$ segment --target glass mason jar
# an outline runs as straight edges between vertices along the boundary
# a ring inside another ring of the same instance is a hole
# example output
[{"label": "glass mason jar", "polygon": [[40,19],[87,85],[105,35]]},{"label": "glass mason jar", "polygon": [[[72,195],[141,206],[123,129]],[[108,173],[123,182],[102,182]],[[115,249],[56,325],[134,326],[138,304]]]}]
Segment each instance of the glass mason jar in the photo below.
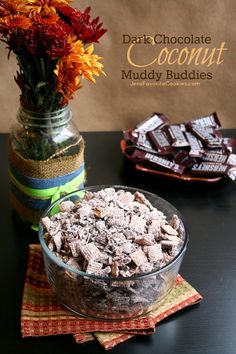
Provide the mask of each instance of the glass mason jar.
[{"label": "glass mason jar", "polygon": [[68,106],[66,106],[61,109],[51,112],[36,112],[30,111],[22,107],[18,110],[17,119],[18,123],[13,126],[10,132],[10,140],[11,148],[19,154],[22,158],[33,160],[47,160],[55,157],[72,155],[78,152],[80,148],[81,135],[72,121],[72,113]]},{"label": "glass mason jar", "polygon": [[17,116],[17,122],[10,131],[8,152],[10,187],[11,185],[10,198],[12,206],[19,216],[21,220],[36,224],[39,220],[42,213],[51,203],[65,193],[75,190],[83,186],[85,177],[84,156],[84,142],[82,137],[76,127],[72,122],[72,114],[68,106],[53,112],[47,112],[39,113],[30,111],[20,106]]}]

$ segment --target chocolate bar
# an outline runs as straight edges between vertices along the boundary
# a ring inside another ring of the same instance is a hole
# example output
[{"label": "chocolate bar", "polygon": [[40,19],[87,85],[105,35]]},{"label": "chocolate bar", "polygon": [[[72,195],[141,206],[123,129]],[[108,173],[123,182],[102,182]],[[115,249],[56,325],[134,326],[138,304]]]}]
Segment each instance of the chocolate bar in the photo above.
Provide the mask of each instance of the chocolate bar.
[{"label": "chocolate bar", "polygon": [[205,151],[203,156],[202,159],[204,161],[210,162],[225,163],[232,165],[236,165],[236,155],[234,154],[228,154],[223,152],[222,150],[220,151],[215,152],[215,151],[208,150],[206,151]]},{"label": "chocolate bar", "polygon": [[222,146],[222,139],[210,133],[203,127],[199,125],[190,123],[188,125],[189,129],[193,132],[195,136],[199,138],[203,143],[205,145],[211,148],[220,147]]},{"label": "chocolate bar", "polygon": [[170,138],[171,142],[171,145],[174,147],[184,147],[189,146],[189,144],[184,135],[179,125],[168,125],[166,129],[167,133]]},{"label": "chocolate bar", "polygon": [[139,133],[136,142],[136,146],[141,149],[145,151],[147,151],[153,153],[157,153],[153,147],[148,137],[145,133]]},{"label": "chocolate bar", "polygon": [[211,128],[218,129],[221,127],[221,124],[219,119],[215,111],[214,113],[210,114],[210,115],[198,118],[195,119],[191,121],[191,124],[195,124],[200,126],[204,128],[205,127]]},{"label": "chocolate bar", "polygon": [[149,153],[145,153],[139,150],[135,150],[131,158],[139,162],[145,162],[155,166],[155,167],[159,169],[162,168],[169,170],[170,170],[179,174],[182,174],[184,171],[185,167],[175,163],[171,161],[164,157],[160,157],[156,155]]},{"label": "chocolate bar", "polygon": [[151,116],[136,126],[134,130],[130,132],[130,136],[126,137],[127,143],[126,152],[134,162],[149,166],[154,169],[168,169],[177,173],[181,174],[185,171],[194,174],[211,174],[229,175],[231,179],[234,179],[235,171],[233,167],[236,167],[236,155],[232,154],[233,147],[236,147],[236,139],[223,137],[222,133],[219,129],[221,124],[216,113],[178,124],[167,124],[167,119],[163,114],[155,113]]},{"label": "chocolate bar", "polygon": [[158,154],[162,155],[166,155],[172,153],[173,151],[173,149],[166,135],[163,131],[159,130],[155,130],[147,133],[154,146],[155,146],[158,152]]},{"label": "chocolate bar", "polygon": [[180,123],[179,126],[182,132],[186,132],[186,125],[184,123]]},{"label": "chocolate bar", "polygon": [[202,157],[204,153],[204,149],[202,144],[200,140],[195,137],[191,132],[187,132],[186,130],[185,135],[190,146],[189,156],[194,157]]},{"label": "chocolate bar", "polygon": [[222,140],[222,145],[225,150],[231,152],[233,151],[233,147],[236,147],[236,140],[235,138],[231,138],[223,137]]},{"label": "chocolate bar", "polygon": [[168,119],[166,116],[161,113],[152,113],[154,114],[150,117],[149,117],[139,124],[138,124],[134,130],[134,134],[138,132],[146,133],[162,127],[167,124]]},{"label": "chocolate bar", "polygon": [[183,150],[178,150],[174,155],[174,162],[185,167],[186,168],[191,166],[195,164],[196,163],[196,159],[190,156],[188,152],[188,151],[181,149]]},{"label": "chocolate bar", "polygon": [[146,134],[142,133],[138,133],[136,134],[137,136],[136,137],[133,135],[131,130],[128,130],[123,132],[124,139],[126,140],[129,149],[130,148],[138,148],[141,150],[157,154],[157,152],[153,147],[151,143]]},{"label": "chocolate bar", "polygon": [[232,180],[236,180],[236,166],[229,165],[229,164],[222,163],[204,162],[199,163],[201,164],[196,164],[192,166],[190,170],[192,174],[205,175],[228,175]]}]

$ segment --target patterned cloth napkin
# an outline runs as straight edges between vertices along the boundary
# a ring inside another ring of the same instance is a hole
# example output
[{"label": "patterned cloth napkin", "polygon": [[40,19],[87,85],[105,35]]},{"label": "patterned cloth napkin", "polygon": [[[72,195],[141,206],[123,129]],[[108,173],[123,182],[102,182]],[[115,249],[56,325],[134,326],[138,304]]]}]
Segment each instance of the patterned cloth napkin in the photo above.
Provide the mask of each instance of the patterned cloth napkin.
[{"label": "patterned cloth napkin", "polygon": [[179,275],[178,275],[175,286],[162,303],[158,307],[154,307],[147,315],[135,319],[118,321],[109,321],[93,320],[81,317],[74,314],[57,303],[56,299],[47,281],[44,266],[43,258],[40,245],[29,245],[29,258],[23,296],[21,316],[21,329],[22,337],[58,335],[63,334],[72,334],[77,343],[81,343],[97,339],[102,346],[106,349],[110,349],[116,345],[138,334],[146,335],[152,333],[156,330],[156,324],[165,318],[182,309],[197,303],[201,301],[202,297],[196,290]]}]

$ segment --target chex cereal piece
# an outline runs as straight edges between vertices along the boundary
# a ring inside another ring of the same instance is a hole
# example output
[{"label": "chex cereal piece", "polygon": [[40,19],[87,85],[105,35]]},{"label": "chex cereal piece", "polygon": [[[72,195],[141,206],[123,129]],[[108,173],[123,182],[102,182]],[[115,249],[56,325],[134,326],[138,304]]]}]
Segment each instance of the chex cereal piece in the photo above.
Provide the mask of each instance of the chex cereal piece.
[{"label": "chex cereal piece", "polygon": [[123,267],[127,265],[131,262],[132,259],[131,259],[130,255],[124,254],[124,253],[120,255],[117,260],[119,266]]},{"label": "chex cereal piece", "polygon": [[91,206],[87,204],[83,205],[81,208],[80,206],[79,213],[81,219],[82,219],[92,216],[93,214]]},{"label": "chex cereal piece", "polygon": [[149,208],[144,204],[140,204],[139,202],[139,207],[138,207],[140,214],[146,217],[146,214],[147,216],[150,212]]},{"label": "chex cereal piece", "polygon": [[158,234],[160,231],[161,224],[161,220],[157,219],[158,220],[152,220],[151,223],[148,228],[148,232],[151,234]]},{"label": "chex cereal piece", "polygon": [[51,240],[48,242],[48,246],[49,250],[53,252],[55,248],[55,242],[54,244],[53,240]]},{"label": "chex cereal piece", "polygon": [[169,252],[172,258],[173,259],[176,255],[177,257],[177,253],[178,254],[180,249],[179,249],[178,245],[174,245],[176,246],[172,246],[171,250]]},{"label": "chex cereal piece", "polygon": [[130,254],[132,251],[133,247],[131,242],[127,242],[127,241],[120,247],[122,247],[122,251],[127,254]]},{"label": "chex cereal piece", "polygon": [[94,216],[98,218],[104,218],[107,214],[107,209],[105,208],[99,207],[95,207],[93,210]]},{"label": "chex cereal piece", "polygon": [[80,249],[82,254],[87,261],[95,260],[101,257],[102,256],[101,253],[94,243],[91,242],[85,245],[82,245]]},{"label": "chex cereal piece", "polygon": [[173,227],[168,224],[163,224],[165,225],[161,225],[162,230],[166,233],[170,235],[172,235],[177,236],[178,234],[178,233]]},{"label": "chex cereal piece", "polygon": [[138,266],[139,266],[147,262],[148,262],[148,260],[145,254],[142,250],[143,249],[138,249],[138,250],[130,254],[130,256],[133,262]]},{"label": "chex cereal piece", "polygon": [[112,236],[113,240],[115,241],[117,245],[121,245],[127,242],[127,241],[123,233],[118,232],[120,233],[118,233],[115,231]]},{"label": "chex cereal piece", "polygon": [[148,219],[151,220],[159,220],[161,221],[159,222],[164,221],[166,220],[166,216],[160,211],[155,208],[148,214]]},{"label": "chex cereal piece", "polygon": [[105,188],[104,191],[105,193],[103,199],[107,202],[105,203],[110,203],[108,202],[113,201],[116,196],[116,194],[115,189],[111,187],[112,188]]},{"label": "chex cereal piece", "polygon": [[147,252],[148,258],[150,262],[157,262],[162,260],[163,258],[163,254],[161,244],[155,244],[153,245],[152,245],[147,248]]},{"label": "chex cereal piece", "polygon": [[69,246],[73,257],[77,258],[80,254],[80,241],[78,240],[74,240],[76,241],[73,241],[68,244]]},{"label": "chex cereal piece", "polygon": [[178,230],[180,226],[180,220],[178,216],[174,214],[171,219],[170,224],[175,230]]},{"label": "chex cereal piece", "polygon": [[101,276],[105,276],[109,275],[110,272],[111,274],[111,267],[109,266],[104,267],[106,268],[101,269],[100,274]]},{"label": "chex cereal piece", "polygon": [[101,232],[106,230],[106,226],[104,221],[102,220],[100,220],[95,223],[95,228],[100,232]]},{"label": "chex cereal piece", "polygon": [[147,273],[152,271],[153,269],[153,263],[144,263],[146,264],[142,264],[139,268],[139,271],[143,273]]},{"label": "chex cereal piece", "polygon": [[62,202],[59,206],[60,211],[62,212],[69,211],[74,207],[74,203],[71,201],[70,200]]},{"label": "chex cereal piece", "polygon": [[129,192],[122,191],[122,192],[118,194],[118,200],[125,204],[129,204],[134,201],[134,195]]},{"label": "chex cereal piece", "polygon": [[185,233],[184,226],[180,223],[178,230],[179,236],[181,239],[184,238]]},{"label": "chex cereal piece", "polygon": [[150,210],[153,210],[153,206],[152,205],[146,198],[143,194],[137,191],[134,194],[134,196],[135,200],[141,203],[146,205]]},{"label": "chex cereal piece", "polygon": [[124,230],[124,232],[123,232],[127,239],[127,240],[131,240],[135,238],[137,234],[137,233],[131,230],[127,229],[128,230]]},{"label": "chex cereal piece", "polygon": [[124,210],[117,207],[112,207],[111,209],[110,207],[109,213],[110,215],[107,221],[108,225],[113,226],[123,226],[125,224],[124,211]]},{"label": "chex cereal piece", "polygon": [[44,227],[45,227],[48,232],[50,232],[50,230],[53,226],[54,223],[52,222],[48,216],[47,216],[43,218],[42,217],[42,222]]},{"label": "chex cereal piece", "polygon": [[166,252],[163,252],[163,257],[165,262],[168,263],[174,258]]},{"label": "chex cereal piece", "polygon": [[113,261],[111,265],[111,273],[112,277],[118,277],[119,275],[119,268],[118,263],[117,261]]},{"label": "chex cereal piece", "polygon": [[153,241],[150,238],[146,237],[137,237],[139,238],[135,238],[134,242],[139,245],[144,246],[148,246],[153,245]]},{"label": "chex cereal piece", "polygon": [[141,217],[134,215],[132,215],[129,227],[133,230],[141,234],[143,233],[146,225],[146,220],[141,218]]},{"label": "chex cereal piece", "polygon": [[62,236],[60,231],[59,231],[53,236],[53,240],[56,247],[56,251],[59,252],[60,252],[62,245]]},{"label": "chex cereal piece", "polygon": [[96,235],[95,239],[97,243],[99,243],[101,245],[105,246],[107,243],[108,242],[107,235],[105,232],[101,232],[103,233],[98,233],[98,235]]},{"label": "chex cereal piece", "polygon": [[177,246],[179,244],[175,242],[177,241],[167,240],[163,240],[162,239],[161,244],[164,248],[172,248]]},{"label": "chex cereal piece", "polygon": [[91,259],[88,263],[87,267],[86,272],[92,274],[99,275],[101,274],[102,266],[103,266],[102,263],[97,262],[92,260]]},{"label": "chex cereal piece", "polygon": [[164,238],[165,240],[169,240],[169,241],[173,242],[173,244],[177,245],[181,243],[182,245],[183,241],[177,236],[176,236],[165,234]]}]

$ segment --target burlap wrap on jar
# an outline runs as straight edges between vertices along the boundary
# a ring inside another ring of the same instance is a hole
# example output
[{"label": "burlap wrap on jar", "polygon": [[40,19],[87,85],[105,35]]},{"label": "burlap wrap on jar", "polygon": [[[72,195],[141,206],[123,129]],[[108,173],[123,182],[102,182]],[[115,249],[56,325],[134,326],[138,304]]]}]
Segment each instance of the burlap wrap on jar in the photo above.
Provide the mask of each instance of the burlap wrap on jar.
[{"label": "burlap wrap on jar", "polygon": [[21,156],[13,149],[11,144],[9,143],[8,153],[9,155],[9,171],[11,190],[10,198],[12,206],[24,221],[27,221],[33,223],[37,223],[44,210],[57,199],[64,194],[72,192],[78,189],[83,188],[85,179],[84,152],[84,141],[82,137],[79,143],[79,152],[69,156],[59,156],[46,160],[32,160],[26,159]]}]

